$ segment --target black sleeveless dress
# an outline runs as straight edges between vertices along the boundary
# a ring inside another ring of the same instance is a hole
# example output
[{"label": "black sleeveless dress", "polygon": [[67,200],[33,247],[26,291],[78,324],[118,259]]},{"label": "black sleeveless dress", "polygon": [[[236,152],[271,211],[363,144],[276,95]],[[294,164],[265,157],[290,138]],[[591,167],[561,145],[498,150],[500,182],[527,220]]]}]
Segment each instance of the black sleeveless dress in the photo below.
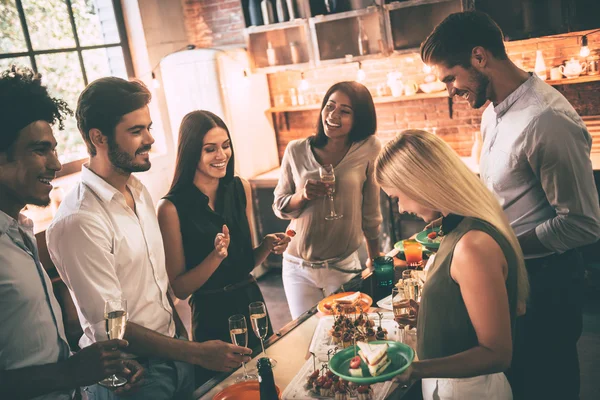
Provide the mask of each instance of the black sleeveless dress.
[{"label": "black sleeveless dress", "polygon": [[[248,328],[248,346],[254,350],[254,356],[260,349],[260,340],[253,334],[250,322],[248,305],[252,302],[264,300],[258,284],[253,281],[238,288],[225,291],[221,290],[229,285],[233,285],[248,281],[255,264],[253,246],[246,211],[247,200],[242,182],[237,176],[230,181],[221,180],[218,191],[214,212],[208,205],[209,198],[192,184],[164,197],[175,205],[179,218],[185,258],[186,270],[192,269],[202,262],[214,249],[214,241],[217,234],[222,231],[222,226],[227,224],[230,234],[230,242],[227,256],[204,285],[191,295],[189,302],[192,312],[192,330],[193,340],[199,342],[218,339],[227,342],[231,342],[228,325],[228,318],[235,314],[242,314],[246,316]],[[217,373],[200,368],[196,375],[196,385],[199,385]],[[268,336],[273,334],[270,322]]]}]

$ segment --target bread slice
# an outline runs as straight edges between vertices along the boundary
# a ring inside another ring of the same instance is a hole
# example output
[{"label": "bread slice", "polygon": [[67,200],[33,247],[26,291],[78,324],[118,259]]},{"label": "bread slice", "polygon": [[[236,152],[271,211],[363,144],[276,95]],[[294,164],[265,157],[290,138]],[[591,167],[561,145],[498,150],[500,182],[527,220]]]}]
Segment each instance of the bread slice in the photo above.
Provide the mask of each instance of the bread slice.
[{"label": "bread slice", "polygon": [[360,349],[358,353],[359,355],[367,365],[371,376],[376,376],[382,373],[391,363],[391,362],[387,356],[387,351],[388,347],[387,343],[381,344],[371,344],[363,342],[357,342],[357,345]]},{"label": "bread slice", "polygon": [[361,294],[360,292],[354,292],[356,293],[339,298],[335,299],[334,302],[338,304],[347,305],[352,305],[359,301]]}]

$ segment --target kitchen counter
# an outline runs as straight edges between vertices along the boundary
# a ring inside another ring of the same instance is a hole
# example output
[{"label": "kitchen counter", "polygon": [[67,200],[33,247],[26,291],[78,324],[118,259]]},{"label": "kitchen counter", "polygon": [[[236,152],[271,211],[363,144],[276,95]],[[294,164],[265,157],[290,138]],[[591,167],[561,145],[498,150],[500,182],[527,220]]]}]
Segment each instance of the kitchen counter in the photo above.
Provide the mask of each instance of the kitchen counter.
[{"label": "kitchen counter", "polygon": [[[310,357],[308,350],[320,317],[315,306],[297,319],[291,322],[270,338],[265,344],[268,355],[278,361],[277,365],[273,370],[275,383],[280,389],[282,394],[301,368]],[[236,378],[243,374],[243,368],[239,369],[230,374],[222,374],[210,380],[196,390],[194,394],[195,399],[209,400],[221,391],[234,384]],[[344,286],[340,291],[347,291],[351,286],[358,287],[359,291],[372,295],[374,303],[380,299],[373,293],[371,275],[367,273],[362,277],[357,277]],[[395,384],[389,392],[388,399],[410,399],[418,389],[419,384],[414,383],[407,388],[402,388]],[[264,353],[260,353],[247,364],[255,364],[258,358],[263,357]],[[371,308],[370,312],[383,311],[377,308]]]}]

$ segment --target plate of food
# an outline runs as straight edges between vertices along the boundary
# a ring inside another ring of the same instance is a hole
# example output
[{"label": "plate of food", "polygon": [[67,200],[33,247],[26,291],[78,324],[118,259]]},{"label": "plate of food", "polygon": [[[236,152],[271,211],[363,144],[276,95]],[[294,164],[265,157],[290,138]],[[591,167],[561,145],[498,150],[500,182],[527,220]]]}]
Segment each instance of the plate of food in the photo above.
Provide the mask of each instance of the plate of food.
[{"label": "plate of food", "polygon": [[366,294],[359,292],[344,292],[331,295],[320,301],[317,307],[319,312],[328,315],[332,314],[336,311],[338,307],[343,311],[348,312],[353,312],[359,305],[363,312],[367,312],[372,304],[373,302],[372,298]]},{"label": "plate of food", "polygon": [[414,350],[407,345],[399,342],[391,341],[375,341],[370,343],[362,342],[357,342],[356,346],[352,346],[336,353],[329,362],[329,368],[334,374],[347,381],[362,384],[372,384],[389,380],[405,371],[412,362],[414,358]]},{"label": "plate of food", "polygon": [[[260,400],[260,395],[259,382],[255,380],[251,381],[241,382],[228,387],[214,396],[213,400]],[[276,386],[277,393],[280,395],[280,389]]]},{"label": "plate of food", "polygon": [[440,244],[443,238],[439,233],[440,229],[439,226],[435,228],[431,228],[424,230],[420,232],[416,235],[415,240],[423,245],[429,249],[435,250],[439,249]]}]

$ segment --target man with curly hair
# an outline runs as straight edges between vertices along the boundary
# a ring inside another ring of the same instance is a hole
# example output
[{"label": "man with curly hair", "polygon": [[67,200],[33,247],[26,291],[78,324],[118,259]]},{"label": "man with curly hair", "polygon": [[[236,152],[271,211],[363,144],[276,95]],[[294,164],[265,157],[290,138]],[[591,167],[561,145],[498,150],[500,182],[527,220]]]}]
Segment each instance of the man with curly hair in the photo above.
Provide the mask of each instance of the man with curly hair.
[{"label": "man with curly hair", "polygon": [[41,76],[29,70],[13,68],[0,73],[0,298],[2,302],[0,315],[0,398],[72,399],[76,388],[96,382],[114,373],[130,375],[130,386],[119,390],[126,391],[139,382],[142,369],[135,361],[121,360],[120,350],[129,344],[124,340],[114,340],[99,342],[72,355],[66,340],[60,306],[54,296],[51,283],[40,261],[32,224],[20,211],[28,204],[47,206],[50,200],[51,181],[61,168],[55,149],[57,144],[51,127],[56,122],[61,130],[64,120],[71,112],[65,102],[51,97],[41,82]]}]

